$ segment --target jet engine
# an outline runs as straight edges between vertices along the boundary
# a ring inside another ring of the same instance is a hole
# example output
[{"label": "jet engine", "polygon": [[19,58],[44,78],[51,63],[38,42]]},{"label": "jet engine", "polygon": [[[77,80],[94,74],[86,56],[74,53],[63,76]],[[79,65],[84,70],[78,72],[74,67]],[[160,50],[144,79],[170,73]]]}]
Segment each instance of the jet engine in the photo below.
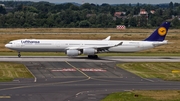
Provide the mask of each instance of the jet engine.
[{"label": "jet engine", "polygon": [[77,56],[81,54],[82,53],[78,50],[67,50],[66,52],[67,56]]},{"label": "jet engine", "polygon": [[88,55],[93,55],[97,53],[97,50],[92,48],[87,48],[83,49],[83,54]]}]

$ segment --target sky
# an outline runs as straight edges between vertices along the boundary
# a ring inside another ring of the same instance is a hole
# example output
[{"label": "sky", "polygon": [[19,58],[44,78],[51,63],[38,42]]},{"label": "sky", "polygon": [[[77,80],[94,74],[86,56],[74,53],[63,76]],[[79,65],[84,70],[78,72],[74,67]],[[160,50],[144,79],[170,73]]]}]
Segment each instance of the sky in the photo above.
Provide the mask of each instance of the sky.
[{"label": "sky", "polygon": [[47,1],[53,3],[58,3],[71,2],[75,2],[80,4],[87,3],[102,4],[102,3],[115,4],[130,4],[128,3],[135,4],[140,3],[145,4],[143,3],[150,4],[155,4],[166,3],[170,3],[172,1],[173,3],[177,2],[175,3],[180,3],[180,0],[14,0],[17,1],[36,1],[34,2],[43,1]]}]

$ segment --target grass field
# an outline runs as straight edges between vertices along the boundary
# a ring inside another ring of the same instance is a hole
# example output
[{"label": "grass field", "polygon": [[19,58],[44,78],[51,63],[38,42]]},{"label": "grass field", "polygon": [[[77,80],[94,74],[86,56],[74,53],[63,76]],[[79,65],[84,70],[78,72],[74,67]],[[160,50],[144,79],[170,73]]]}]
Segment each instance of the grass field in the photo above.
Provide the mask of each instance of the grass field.
[{"label": "grass field", "polygon": [[[134,28],[128,29],[130,28],[123,30],[119,30],[115,28],[2,28],[0,29],[0,33],[135,33],[133,32],[142,33],[150,33],[154,31],[157,27],[152,28],[154,29],[144,28]],[[170,27],[169,32],[172,33],[180,33],[180,30],[178,29],[171,29]]]},{"label": "grass field", "polygon": [[180,63],[176,63],[172,62],[174,63],[168,62],[170,63],[165,62],[159,63],[158,62],[154,63],[149,62],[147,63],[129,63],[117,64],[118,67],[119,65],[119,67],[131,72],[143,78],[159,78],[165,80],[171,80],[175,81],[175,80],[179,81],[180,79],[180,73],[172,73],[172,70],[180,70]]},{"label": "grass field", "polygon": [[33,78],[33,76],[31,74],[23,64],[16,63],[10,62],[0,62],[0,79],[1,83],[3,81],[11,81],[15,78]]},{"label": "grass field", "polygon": [[102,100],[100,101],[180,101],[180,91],[171,90],[159,91],[161,90],[157,90],[153,91],[136,91],[126,92],[114,93],[109,95]]}]

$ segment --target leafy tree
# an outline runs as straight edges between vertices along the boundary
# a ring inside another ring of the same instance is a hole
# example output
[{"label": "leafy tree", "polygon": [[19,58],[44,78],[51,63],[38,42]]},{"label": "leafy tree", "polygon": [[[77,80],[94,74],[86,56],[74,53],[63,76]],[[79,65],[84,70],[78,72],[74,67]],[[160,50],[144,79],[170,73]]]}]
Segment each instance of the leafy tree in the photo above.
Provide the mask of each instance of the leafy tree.
[{"label": "leafy tree", "polygon": [[136,18],[131,18],[129,21],[130,28],[131,27],[137,27],[137,22]]},{"label": "leafy tree", "polygon": [[78,11],[80,8],[78,6],[72,5],[70,7],[71,10]]},{"label": "leafy tree", "polygon": [[6,11],[4,7],[2,6],[0,6],[0,14],[6,14]]},{"label": "leafy tree", "polygon": [[176,28],[180,28],[180,21],[176,16],[176,18],[172,20],[172,26]]},{"label": "leafy tree", "polygon": [[[177,18],[180,14],[180,4],[171,2],[168,4],[160,4],[156,5],[144,4],[136,3],[138,4],[128,4],[110,5],[105,3],[101,5],[87,3],[80,5],[76,5],[71,3],[59,4],[55,4],[47,2],[30,2],[24,1],[20,2],[4,1],[0,1],[0,3],[4,4],[8,7],[15,7],[15,9],[6,11],[5,7],[0,6],[0,27],[6,27],[4,28],[15,27],[69,27],[103,27],[113,28],[117,25],[121,25],[123,24],[130,27],[146,27],[157,26],[168,19],[172,19],[172,27],[176,28],[176,26],[179,26],[179,19]],[[142,15],[142,16],[139,15],[140,9],[144,9],[149,13],[148,16],[148,21],[146,15]],[[123,16],[121,15],[115,18],[114,15],[115,12],[127,12]],[[155,14],[151,14],[150,12],[151,10],[155,10]],[[172,15],[174,15],[173,19]]]},{"label": "leafy tree", "polygon": [[128,19],[125,19],[124,21],[124,25],[127,27],[129,27],[129,23]]},{"label": "leafy tree", "polygon": [[81,27],[86,28],[90,27],[90,22],[86,20],[84,20],[80,22],[79,25]]},{"label": "leafy tree", "polygon": [[0,27],[2,28],[6,27],[4,26],[5,22],[5,15],[4,17],[1,13],[0,15],[0,20],[1,18],[0,23]]},{"label": "leafy tree", "polygon": [[48,27],[54,27],[54,15],[53,14],[49,14],[48,18],[46,19],[46,23]]},{"label": "leafy tree", "polygon": [[91,5],[88,3],[84,3],[84,4],[80,6],[81,10],[88,9],[86,10],[91,10]]},{"label": "leafy tree", "polygon": [[114,16],[115,10],[116,9],[112,8],[110,9],[110,13],[113,17]]},{"label": "leafy tree", "polygon": [[172,9],[173,9],[174,5],[173,2],[170,2],[169,4],[169,8]]},{"label": "leafy tree", "polygon": [[89,22],[94,25],[95,25],[97,20],[96,21],[96,16],[92,16],[89,18]]}]

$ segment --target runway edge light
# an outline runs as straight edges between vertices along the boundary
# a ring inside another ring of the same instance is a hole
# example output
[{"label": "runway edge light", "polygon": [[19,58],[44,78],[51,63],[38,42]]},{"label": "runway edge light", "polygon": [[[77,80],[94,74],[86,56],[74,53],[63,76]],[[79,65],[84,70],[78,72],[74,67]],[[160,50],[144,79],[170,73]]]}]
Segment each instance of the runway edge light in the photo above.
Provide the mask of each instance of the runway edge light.
[{"label": "runway edge light", "polygon": [[180,70],[172,70],[172,73],[180,73]]}]

